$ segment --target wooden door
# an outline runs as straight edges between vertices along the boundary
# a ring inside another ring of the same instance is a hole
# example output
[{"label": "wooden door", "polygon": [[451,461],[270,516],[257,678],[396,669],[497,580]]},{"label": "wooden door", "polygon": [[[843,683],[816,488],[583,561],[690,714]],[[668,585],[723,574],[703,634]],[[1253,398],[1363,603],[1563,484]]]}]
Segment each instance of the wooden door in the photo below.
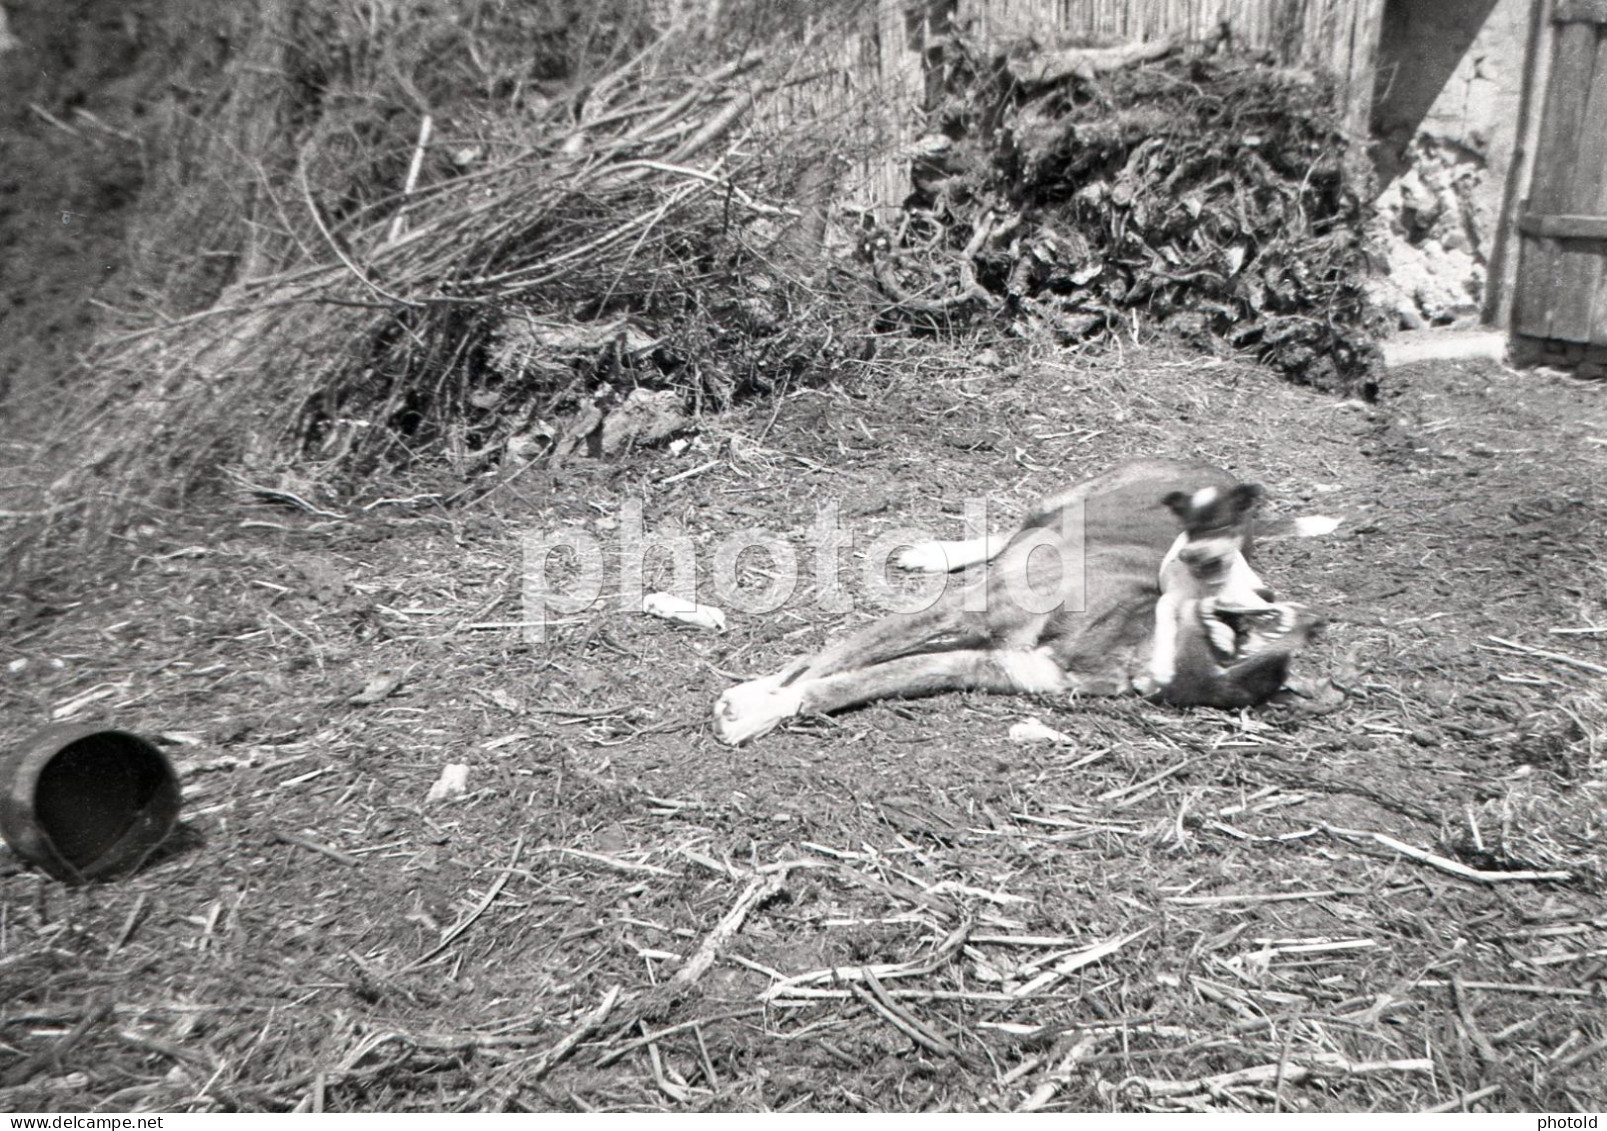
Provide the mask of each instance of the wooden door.
[{"label": "wooden door", "polygon": [[1554,54],[1539,135],[1527,209],[1519,222],[1521,246],[1513,329],[1520,335],[1607,346],[1607,0],[1557,0],[1554,16]]}]

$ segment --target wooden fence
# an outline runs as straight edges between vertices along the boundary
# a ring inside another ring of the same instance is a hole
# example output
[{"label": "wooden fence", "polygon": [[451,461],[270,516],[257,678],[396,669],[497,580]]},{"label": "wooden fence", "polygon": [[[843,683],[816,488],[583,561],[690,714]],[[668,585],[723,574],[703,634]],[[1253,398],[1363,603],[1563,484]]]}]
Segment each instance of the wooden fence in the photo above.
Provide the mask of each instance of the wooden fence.
[{"label": "wooden fence", "polygon": [[1551,60],[1526,213],[1520,218],[1521,258],[1517,279],[1514,331],[1530,339],[1550,339],[1577,347],[1564,354],[1568,360],[1587,360],[1595,372],[1607,364],[1607,0],[1558,0],[1551,13],[1552,33]]},{"label": "wooden fence", "polygon": [[1056,37],[1090,44],[1143,41],[1180,33],[1196,39],[1225,24],[1236,43],[1272,52],[1280,64],[1325,69],[1340,77],[1347,89],[1355,88],[1364,96],[1370,93],[1383,0],[959,0],[958,17],[993,39]]},{"label": "wooden fence", "polygon": [[1030,36],[1038,40],[1057,39],[1092,45],[1146,41],[1177,34],[1196,40],[1225,25],[1236,44],[1270,51],[1279,64],[1325,70],[1339,78],[1347,101],[1346,127],[1357,137],[1366,135],[1384,0],[958,0],[958,19],[971,25],[989,39],[1002,40]]}]

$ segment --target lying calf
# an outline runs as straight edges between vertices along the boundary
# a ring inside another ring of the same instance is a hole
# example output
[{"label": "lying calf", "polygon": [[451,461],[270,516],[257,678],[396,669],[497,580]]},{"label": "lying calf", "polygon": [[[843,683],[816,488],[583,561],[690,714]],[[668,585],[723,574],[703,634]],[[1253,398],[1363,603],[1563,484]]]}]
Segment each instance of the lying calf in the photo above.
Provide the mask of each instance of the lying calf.
[{"label": "lying calf", "polygon": [[[1276,605],[1247,561],[1252,539],[1251,515],[1261,490],[1199,461],[1144,460],[1129,462],[1043,502],[1009,535],[915,546],[899,559],[904,568],[947,570],[988,561],[986,574],[970,586],[949,588],[929,609],[887,616],[810,657],[801,658],[777,673],[730,688],[715,705],[715,733],[732,745],[765,734],[789,716],[833,711],[881,698],[970,689],[1009,693],[1149,694],[1179,705],[1244,706],[1264,701],[1282,687],[1291,658],[1320,623],[1295,605]],[[1333,528],[1331,520],[1310,520],[1293,533],[1319,533]]]}]

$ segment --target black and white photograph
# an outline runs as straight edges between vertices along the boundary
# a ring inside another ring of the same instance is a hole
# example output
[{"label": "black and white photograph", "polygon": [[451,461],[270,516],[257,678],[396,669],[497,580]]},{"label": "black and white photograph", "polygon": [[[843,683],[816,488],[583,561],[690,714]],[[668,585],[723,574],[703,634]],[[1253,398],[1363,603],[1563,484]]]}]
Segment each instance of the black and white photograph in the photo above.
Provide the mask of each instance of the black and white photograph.
[{"label": "black and white photograph", "polygon": [[157,1130],[237,1115],[1073,1114],[1090,1117],[1480,1113],[1590,1131],[1607,1105],[1607,0],[0,0],[0,1104],[12,1128]]}]

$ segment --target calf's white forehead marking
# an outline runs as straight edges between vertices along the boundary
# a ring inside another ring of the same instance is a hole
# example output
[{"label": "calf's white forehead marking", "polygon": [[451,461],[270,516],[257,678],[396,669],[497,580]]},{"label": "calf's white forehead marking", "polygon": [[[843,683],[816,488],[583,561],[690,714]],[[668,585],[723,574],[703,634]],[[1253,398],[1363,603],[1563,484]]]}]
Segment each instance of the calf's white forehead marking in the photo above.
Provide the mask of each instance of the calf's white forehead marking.
[{"label": "calf's white forehead marking", "polygon": [[1197,490],[1191,497],[1191,507],[1195,509],[1204,509],[1216,501],[1218,494],[1217,487],[1205,487]]}]

